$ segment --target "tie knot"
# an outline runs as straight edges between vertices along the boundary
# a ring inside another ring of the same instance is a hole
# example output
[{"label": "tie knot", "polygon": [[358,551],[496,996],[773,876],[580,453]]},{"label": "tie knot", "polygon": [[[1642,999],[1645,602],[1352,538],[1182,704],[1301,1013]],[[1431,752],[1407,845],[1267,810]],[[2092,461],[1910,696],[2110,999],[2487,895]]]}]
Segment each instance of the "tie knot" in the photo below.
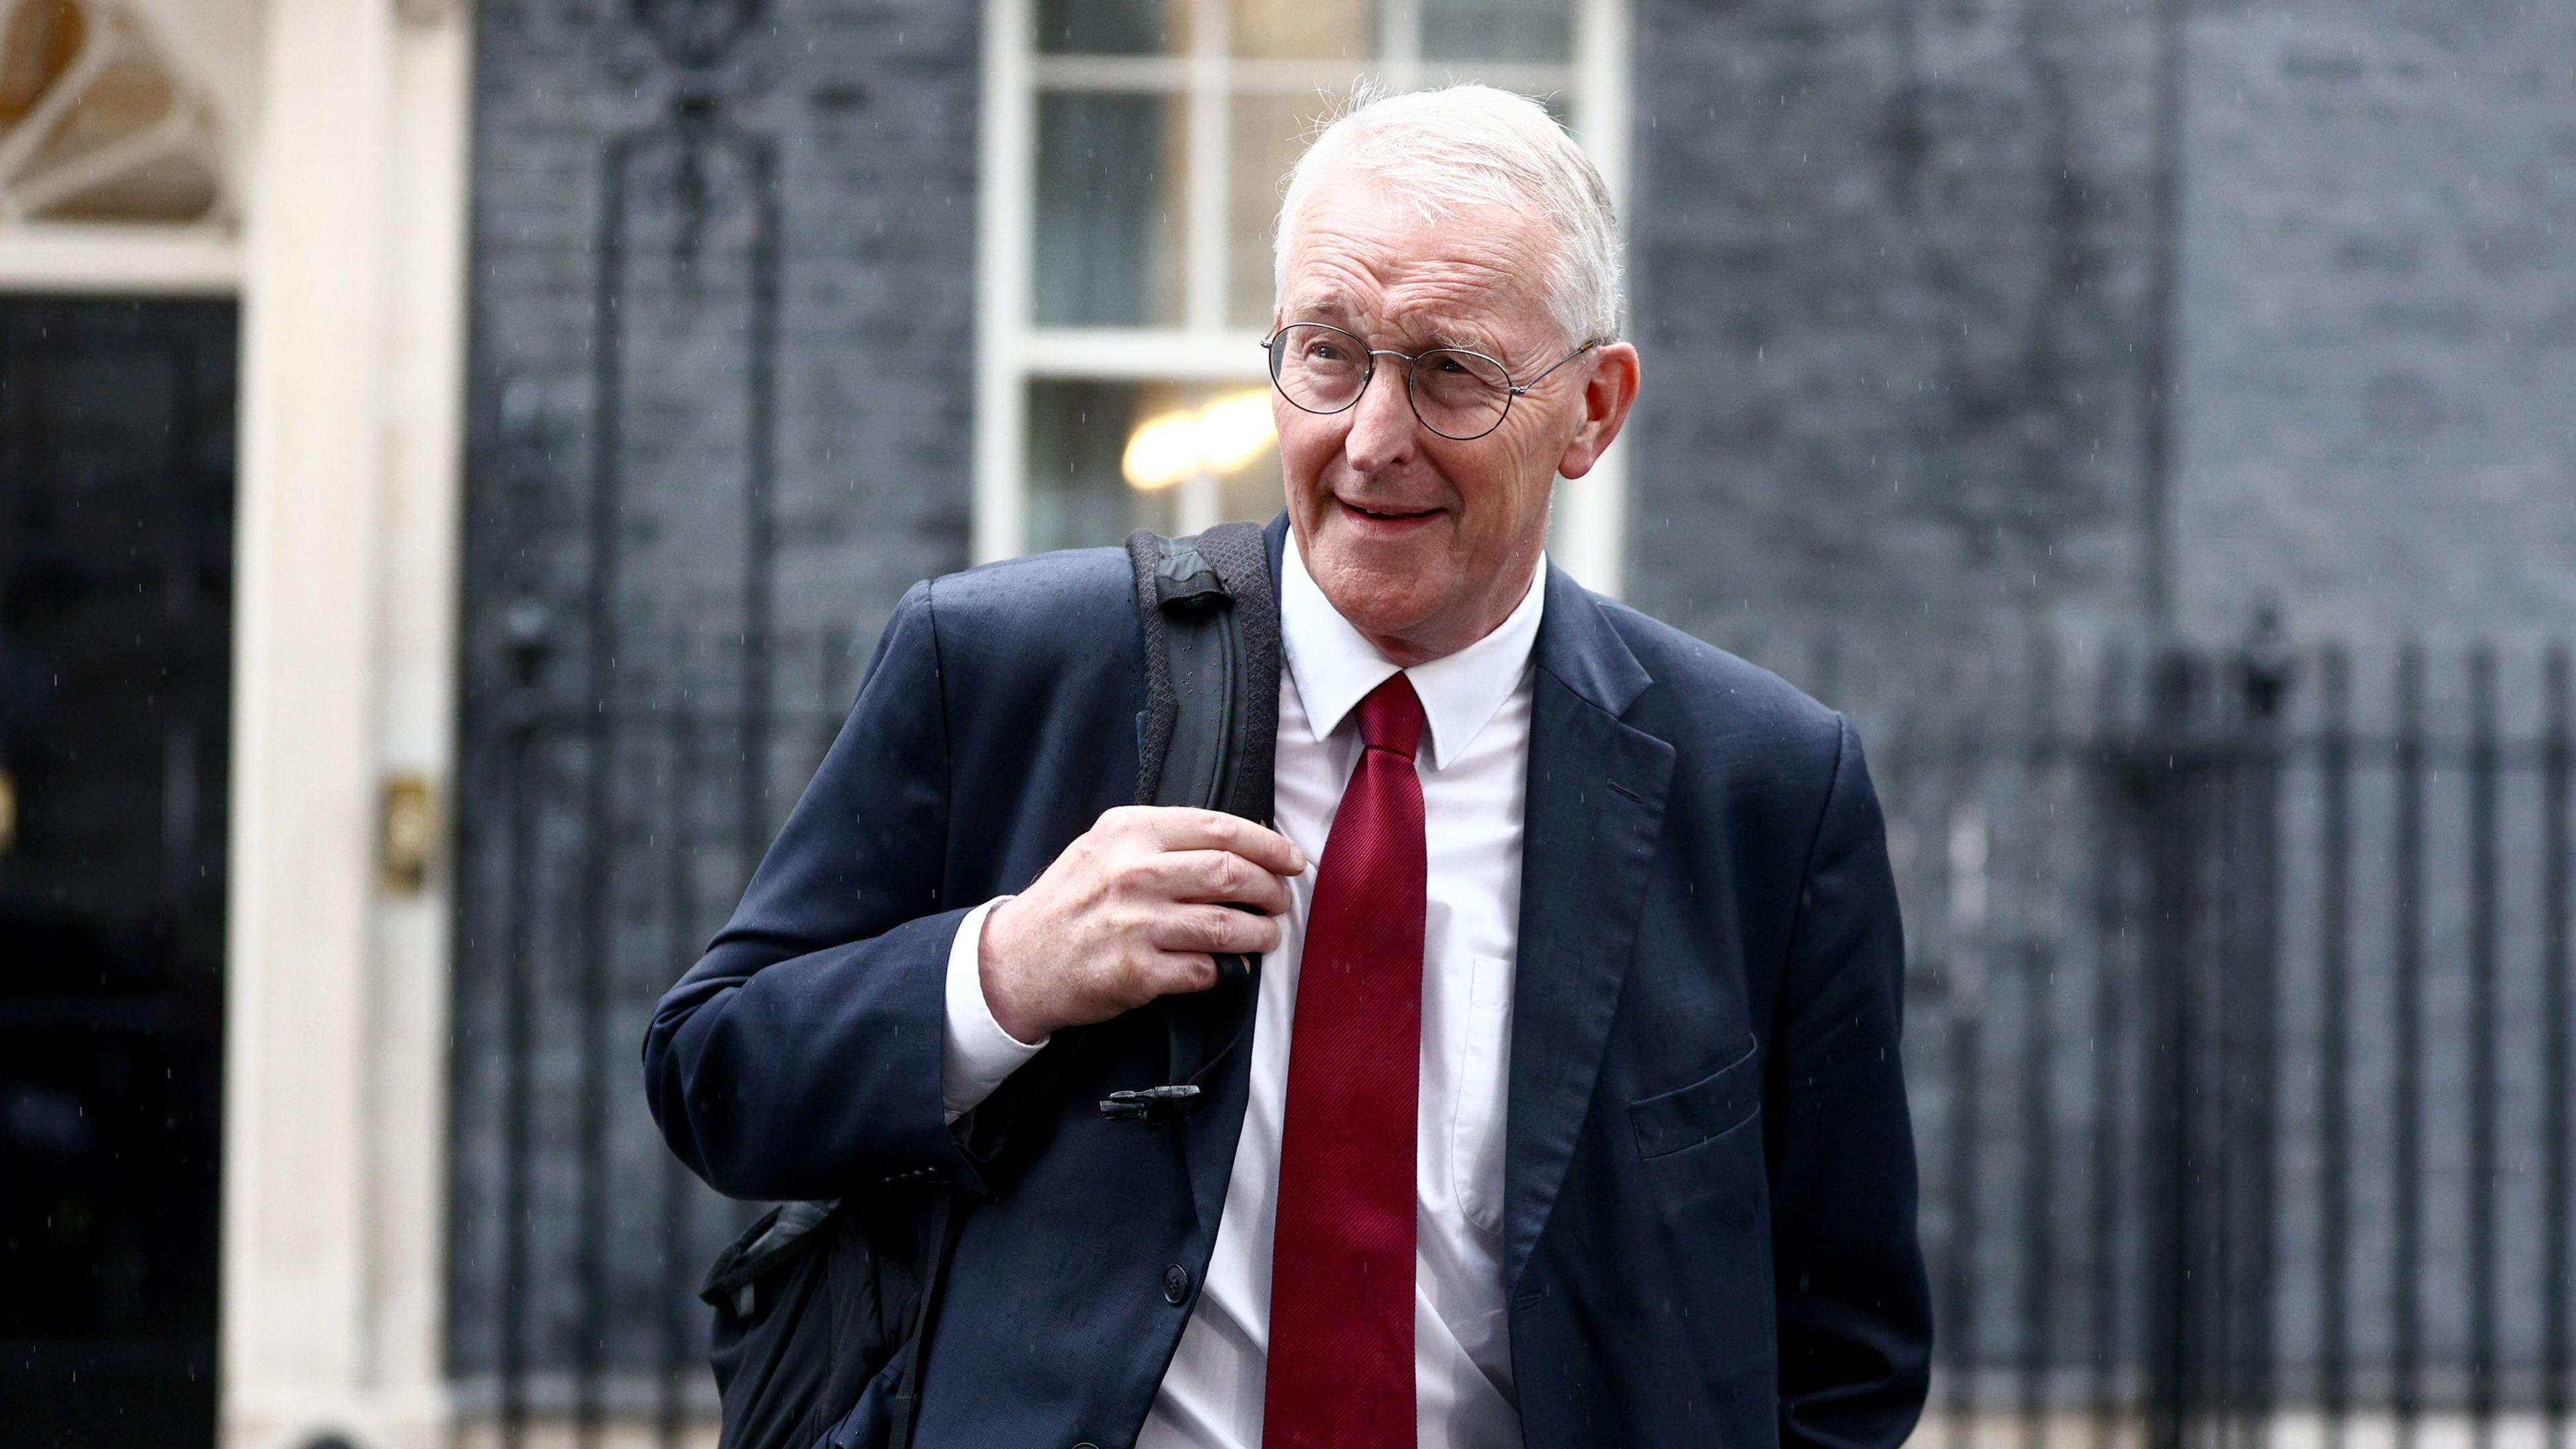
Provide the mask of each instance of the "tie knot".
[{"label": "tie knot", "polygon": [[1360,732],[1366,748],[1387,750],[1411,761],[1415,757],[1425,725],[1424,710],[1406,674],[1400,671],[1375,688],[1360,703],[1357,710]]}]

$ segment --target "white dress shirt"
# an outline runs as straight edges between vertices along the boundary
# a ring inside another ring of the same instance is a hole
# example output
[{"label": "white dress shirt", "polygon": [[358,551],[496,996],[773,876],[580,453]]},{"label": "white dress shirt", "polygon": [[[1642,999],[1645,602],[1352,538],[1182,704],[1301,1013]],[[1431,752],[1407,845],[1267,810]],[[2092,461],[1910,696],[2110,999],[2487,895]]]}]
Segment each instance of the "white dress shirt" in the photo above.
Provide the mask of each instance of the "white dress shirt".
[{"label": "white dress shirt", "polygon": [[[1509,1351],[1501,1224],[1506,1096],[1532,692],[1532,652],[1544,599],[1542,559],[1517,607],[1496,630],[1464,650],[1406,671],[1425,711],[1426,737],[1417,765],[1424,796],[1428,874],[1417,1136],[1416,1325],[1418,1442],[1422,1449],[1517,1449],[1521,1443]],[[1316,873],[1295,878],[1280,948],[1262,961],[1249,1067],[1249,1098],[1206,1281],[1136,1446],[1140,1449],[1254,1449],[1261,1439],[1277,1176],[1299,962]],[[1280,607],[1286,665],[1280,690],[1274,826],[1320,862],[1333,814],[1361,751],[1353,707],[1398,669],[1333,609],[1303,566],[1292,537],[1283,560]],[[963,921],[948,963],[942,1094],[951,1119],[970,1109],[1044,1044],[1021,1044],[998,1027],[981,992],[977,947],[988,902]]]}]

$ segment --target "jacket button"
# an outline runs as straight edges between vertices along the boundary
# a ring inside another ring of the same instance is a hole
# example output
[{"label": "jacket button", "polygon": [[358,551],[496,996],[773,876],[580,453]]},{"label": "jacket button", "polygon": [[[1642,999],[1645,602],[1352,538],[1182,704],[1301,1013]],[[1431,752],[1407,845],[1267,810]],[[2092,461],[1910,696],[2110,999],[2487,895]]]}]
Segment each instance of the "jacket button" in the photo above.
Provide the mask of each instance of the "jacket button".
[{"label": "jacket button", "polygon": [[1098,1446],[1088,1441],[1081,1441],[1072,1446],[1072,1449],[1098,1449]]},{"label": "jacket button", "polygon": [[1165,1269],[1162,1280],[1164,1296],[1167,1302],[1175,1306],[1183,1305],[1188,1299],[1190,1288],[1190,1275],[1182,1265],[1174,1264]]}]

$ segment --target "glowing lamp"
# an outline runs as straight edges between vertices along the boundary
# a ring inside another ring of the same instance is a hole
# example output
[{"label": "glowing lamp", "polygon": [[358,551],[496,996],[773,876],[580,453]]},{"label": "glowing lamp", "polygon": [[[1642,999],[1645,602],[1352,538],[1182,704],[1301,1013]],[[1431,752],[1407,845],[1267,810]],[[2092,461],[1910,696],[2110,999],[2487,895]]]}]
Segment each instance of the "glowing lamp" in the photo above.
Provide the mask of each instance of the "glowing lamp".
[{"label": "glowing lamp", "polygon": [[1266,389],[1252,389],[1219,397],[1204,406],[1157,415],[1136,427],[1122,456],[1122,473],[1130,486],[1145,491],[1164,489],[1195,477],[1230,472],[1245,466],[1270,446],[1276,434]]}]

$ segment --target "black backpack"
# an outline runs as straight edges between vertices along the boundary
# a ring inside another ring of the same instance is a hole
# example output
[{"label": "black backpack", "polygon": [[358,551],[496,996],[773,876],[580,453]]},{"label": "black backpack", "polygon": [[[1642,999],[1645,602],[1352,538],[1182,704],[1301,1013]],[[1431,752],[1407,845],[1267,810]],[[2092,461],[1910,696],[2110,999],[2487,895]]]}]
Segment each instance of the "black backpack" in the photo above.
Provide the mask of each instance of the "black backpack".
[{"label": "black backpack", "polygon": [[[906,1174],[839,1200],[780,1204],[719,1253],[699,1292],[715,1311],[710,1358],[721,1399],[721,1449],[908,1449],[918,1403],[919,1349],[936,1309],[955,1229],[972,1206],[945,1188]],[[1271,813],[1280,644],[1277,607],[1260,526],[1241,522],[1176,540],[1140,530],[1128,539],[1147,671],[1147,709],[1140,752],[1139,803],[1220,809],[1266,823]],[[1185,1055],[1176,1026],[1171,1079],[1161,1086],[1113,1093],[1099,1108],[1110,1119],[1162,1124],[1194,1112],[1201,1083],[1240,1041],[1250,1018],[1251,961],[1227,956],[1214,996],[1235,1019],[1233,1034],[1220,1050]],[[888,1415],[862,1417],[854,1412],[871,1381],[891,1374]]]}]

